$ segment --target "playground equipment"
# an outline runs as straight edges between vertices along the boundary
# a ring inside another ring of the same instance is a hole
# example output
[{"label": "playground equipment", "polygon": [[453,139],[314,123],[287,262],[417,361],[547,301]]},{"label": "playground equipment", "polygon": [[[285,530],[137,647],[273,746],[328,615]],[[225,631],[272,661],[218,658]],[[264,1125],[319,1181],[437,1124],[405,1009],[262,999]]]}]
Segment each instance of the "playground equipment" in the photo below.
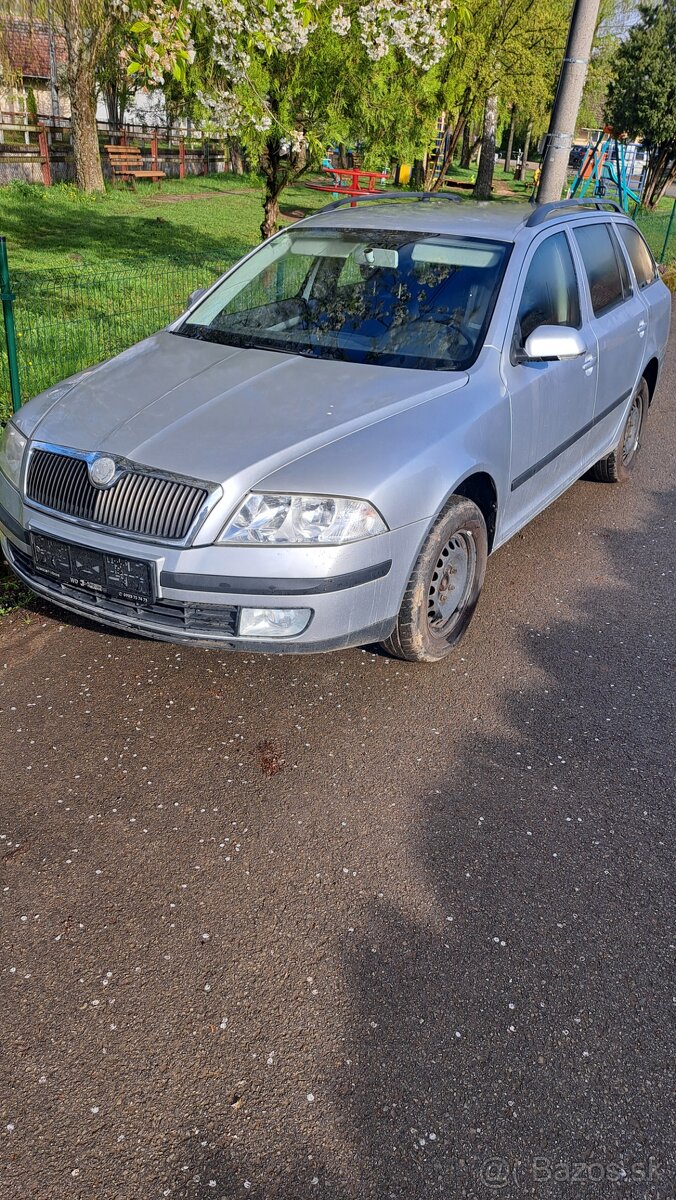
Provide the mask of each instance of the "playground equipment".
[{"label": "playground equipment", "polygon": [[308,181],[305,186],[313,190],[329,192],[336,196],[346,195],[351,197],[377,193],[378,190],[383,188],[388,177],[388,171],[371,172],[358,168],[344,169],[340,167],[322,165],[322,171],[325,177],[328,176],[333,182]]},{"label": "playground equipment", "polygon": [[582,199],[588,195],[604,198],[610,190],[612,199],[614,193],[623,210],[628,213],[630,201],[637,207],[640,203],[644,175],[643,166],[639,164],[637,146],[614,138],[609,129],[604,129],[595,143],[588,146],[567,196]]}]

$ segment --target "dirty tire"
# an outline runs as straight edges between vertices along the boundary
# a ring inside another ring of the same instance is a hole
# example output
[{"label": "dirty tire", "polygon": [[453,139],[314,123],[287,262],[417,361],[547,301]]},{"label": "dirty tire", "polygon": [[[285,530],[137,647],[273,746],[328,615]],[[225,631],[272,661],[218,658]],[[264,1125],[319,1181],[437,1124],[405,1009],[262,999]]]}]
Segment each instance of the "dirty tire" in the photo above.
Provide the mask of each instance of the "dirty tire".
[{"label": "dirty tire", "polygon": [[452,496],[432,527],[418,557],[406,590],[393,633],[381,644],[388,653],[407,661],[436,662],[446,657],[462,637],[469,625],[483,584],[488,550],[487,530],[483,515],[473,502],[461,496]]},{"label": "dirty tire", "polygon": [[623,483],[629,479],[634,468],[640,447],[642,434],[649,405],[649,390],[646,380],[642,379],[634,395],[629,413],[618,442],[611,452],[592,467],[590,476],[595,480],[606,483]]}]

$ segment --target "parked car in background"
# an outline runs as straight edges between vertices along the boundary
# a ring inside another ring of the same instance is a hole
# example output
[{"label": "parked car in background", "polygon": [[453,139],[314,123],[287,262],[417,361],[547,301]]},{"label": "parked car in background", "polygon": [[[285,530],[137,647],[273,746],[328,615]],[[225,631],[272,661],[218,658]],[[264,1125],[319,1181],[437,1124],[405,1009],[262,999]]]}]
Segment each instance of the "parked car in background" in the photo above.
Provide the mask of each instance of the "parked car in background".
[{"label": "parked car in background", "polygon": [[574,144],[571,149],[569,156],[568,163],[569,167],[573,168],[577,171],[581,166],[589,148],[588,145],[580,145]]},{"label": "parked car in background", "polygon": [[622,212],[601,202],[493,206],[406,193],[348,206],[340,202],[279,233],[236,265],[172,325],[109,361],[39,395],[17,413],[4,431],[0,451],[0,526],[3,549],[16,574],[40,596],[106,625],[159,638],[250,651],[315,651],[378,642],[404,660],[444,659],[467,629],[481,592],[487,558],[590,468],[600,480],[621,484],[633,471],[664,356],[670,321],[670,297],[638,228]]}]

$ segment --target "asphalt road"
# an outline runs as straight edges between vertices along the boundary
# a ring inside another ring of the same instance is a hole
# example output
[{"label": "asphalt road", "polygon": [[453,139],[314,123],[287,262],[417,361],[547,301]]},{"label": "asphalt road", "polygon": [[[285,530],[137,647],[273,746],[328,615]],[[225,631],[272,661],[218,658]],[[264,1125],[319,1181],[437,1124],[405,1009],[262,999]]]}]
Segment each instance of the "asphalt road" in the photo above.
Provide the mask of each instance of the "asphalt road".
[{"label": "asphalt road", "polygon": [[674,448],[676,444],[676,337],[633,480],[625,489],[581,482],[491,560],[479,612],[457,659],[440,666],[405,665],[366,650],[314,658],[229,656],[119,637],[39,609],[0,624],[1,816],[2,1157],[5,1195],[13,1200],[221,1200],[249,1196],[259,1200],[514,1197],[673,1197],[672,1013],[674,706]]}]

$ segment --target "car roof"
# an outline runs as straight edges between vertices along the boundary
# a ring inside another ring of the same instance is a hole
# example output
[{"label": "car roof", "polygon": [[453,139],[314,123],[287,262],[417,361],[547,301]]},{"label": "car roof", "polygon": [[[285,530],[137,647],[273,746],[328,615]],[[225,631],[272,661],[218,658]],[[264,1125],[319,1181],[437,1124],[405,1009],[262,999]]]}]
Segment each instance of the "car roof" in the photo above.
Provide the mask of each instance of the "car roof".
[{"label": "car roof", "polygon": [[[464,200],[448,195],[417,200],[412,195],[409,201],[404,191],[401,196],[391,199],[360,201],[353,208],[348,201],[335,207],[329,206],[303,220],[301,226],[351,230],[372,229],[473,236],[512,242],[530,220],[535,233],[546,223],[551,214],[552,221],[581,216],[606,217],[619,215],[583,203],[542,206],[538,209],[529,203]],[[543,219],[533,220],[535,214]]]}]

